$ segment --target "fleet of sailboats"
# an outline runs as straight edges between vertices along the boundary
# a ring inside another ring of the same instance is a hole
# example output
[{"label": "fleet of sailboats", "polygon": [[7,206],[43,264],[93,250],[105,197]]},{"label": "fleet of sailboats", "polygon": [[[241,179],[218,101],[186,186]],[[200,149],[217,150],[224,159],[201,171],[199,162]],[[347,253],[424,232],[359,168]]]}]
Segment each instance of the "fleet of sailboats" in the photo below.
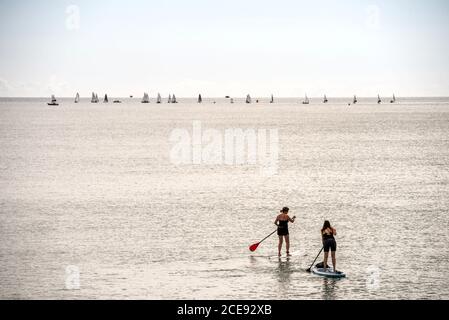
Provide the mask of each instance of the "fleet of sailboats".
[{"label": "fleet of sailboats", "polygon": [[[169,94],[167,103],[178,103],[175,94]],[[99,101],[98,94],[92,91],[91,103],[98,103]],[[150,99],[149,94],[145,92],[143,97],[141,101],[143,103],[150,103]],[[56,106],[59,105],[54,95],[51,95],[51,102],[48,103],[48,105]],[[306,105],[310,104],[310,100],[306,94],[304,99],[301,103]],[[252,99],[249,93],[246,97],[245,103],[250,104],[252,103]],[[76,92],[74,103],[80,103],[80,94]],[[162,101],[161,93],[158,93],[156,103],[161,105]],[[203,103],[203,99],[201,94],[198,95],[197,103]],[[354,94],[352,104],[358,104],[358,98]],[[396,103],[396,97],[394,93],[390,102],[391,104]],[[326,104],[329,101],[325,93],[322,103]],[[272,93],[269,101],[270,105],[274,103],[274,96]],[[380,104],[382,103],[382,99],[378,93],[377,98],[377,103]],[[108,103],[109,99],[106,93],[103,100],[104,103]],[[234,103],[234,99],[227,96],[225,97],[230,99],[230,103],[232,104]],[[121,100],[114,100],[113,103],[121,103]],[[348,105],[352,105],[349,102]],[[259,100],[256,101],[259,102]]]}]

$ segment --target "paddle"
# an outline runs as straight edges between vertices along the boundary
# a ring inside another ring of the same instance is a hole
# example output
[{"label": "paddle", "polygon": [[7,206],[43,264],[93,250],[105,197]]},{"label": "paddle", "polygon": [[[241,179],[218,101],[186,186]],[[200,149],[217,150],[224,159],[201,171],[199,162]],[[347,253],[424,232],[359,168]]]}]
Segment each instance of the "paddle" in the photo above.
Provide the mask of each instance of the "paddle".
[{"label": "paddle", "polygon": [[314,264],[320,255],[324,248],[324,246],[323,246],[313,262],[310,267],[305,271],[310,272],[311,272],[311,269]]},{"label": "paddle", "polygon": [[276,230],[274,231],[269,235],[259,242],[250,246],[249,249],[249,250],[253,252],[257,249],[260,244],[271,236],[278,231]]}]

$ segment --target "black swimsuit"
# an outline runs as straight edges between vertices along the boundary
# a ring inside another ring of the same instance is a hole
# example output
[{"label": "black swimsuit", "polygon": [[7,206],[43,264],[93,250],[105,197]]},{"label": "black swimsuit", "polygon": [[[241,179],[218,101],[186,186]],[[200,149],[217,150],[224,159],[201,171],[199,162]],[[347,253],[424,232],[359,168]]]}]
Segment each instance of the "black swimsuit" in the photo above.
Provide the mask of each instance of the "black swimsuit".
[{"label": "black swimsuit", "polygon": [[289,221],[287,220],[281,221],[283,220],[279,220],[279,223],[277,232],[278,236],[285,236],[289,235],[288,224]]},{"label": "black swimsuit", "polygon": [[337,245],[334,237],[333,234],[323,234],[322,236],[323,240],[324,252],[328,252],[330,251],[335,252],[337,247]]}]

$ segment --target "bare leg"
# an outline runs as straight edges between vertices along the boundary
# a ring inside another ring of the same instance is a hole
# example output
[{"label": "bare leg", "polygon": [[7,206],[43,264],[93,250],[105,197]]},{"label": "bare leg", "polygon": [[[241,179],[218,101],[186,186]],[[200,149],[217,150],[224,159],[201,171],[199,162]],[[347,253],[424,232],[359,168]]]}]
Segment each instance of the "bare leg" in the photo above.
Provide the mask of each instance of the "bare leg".
[{"label": "bare leg", "polygon": [[332,262],[334,271],[335,272],[337,271],[336,266],[336,253],[337,252],[333,251],[331,253],[332,258]]},{"label": "bare leg", "polygon": [[285,235],[286,245],[287,256],[290,256],[289,250],[290,248],[289,235],[287,235],[286,237]]},{"label": "bare leg", "polygon": [[328,257],[328,252],[325,252],[324,255],[323,269],[327,270],[326,269]]},{"label": "bare leg", "polygon": [[283,243],[283,237],[281,236],[279,236],[278,252],[278,255],[281,256],[281,252]]}]

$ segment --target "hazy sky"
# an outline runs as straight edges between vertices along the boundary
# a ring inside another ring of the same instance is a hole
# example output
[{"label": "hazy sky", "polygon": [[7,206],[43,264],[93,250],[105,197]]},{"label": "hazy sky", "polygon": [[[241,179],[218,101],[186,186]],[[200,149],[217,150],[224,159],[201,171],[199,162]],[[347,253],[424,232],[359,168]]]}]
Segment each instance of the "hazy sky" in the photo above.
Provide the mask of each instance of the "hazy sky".
[{"label": "hazy sky", "polygon": [[180,96],[194,96],[201,92],[205,96],[243,96],[250,92],[253,96],[303,96],[306,92],[311,96],[349,96],[356,93],[361,96],[390,95],[394,92],[399,96],[449,96],[449,0],[394,0],[376,1],[354,0],[341,1],[257,0],[165,0],[161,1],[127,0],[0,0],[0,96],[46,96],[53,93],[59,96],[74,96],[78,90],[82,96],[90,96],[92,91],[113,96],[142,95],[145,90],[152,96],[173,92]]}]

